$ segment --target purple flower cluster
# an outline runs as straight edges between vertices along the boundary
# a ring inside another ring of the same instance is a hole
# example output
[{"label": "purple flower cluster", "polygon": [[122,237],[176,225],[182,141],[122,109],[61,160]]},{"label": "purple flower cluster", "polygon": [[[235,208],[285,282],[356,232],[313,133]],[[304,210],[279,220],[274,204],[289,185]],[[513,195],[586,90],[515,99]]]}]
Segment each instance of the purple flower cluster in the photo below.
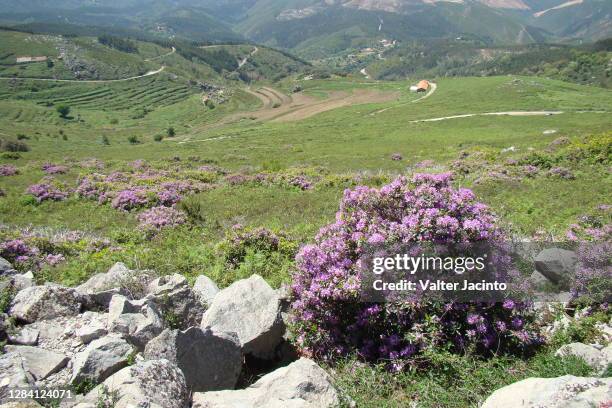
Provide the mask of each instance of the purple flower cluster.
[{"label": "purple flower cluster", "polygon": [[67,166],[49,163],[47,163],[42,166],[42,170],[48,175],[63,174],[67,173],[69,169]]},{"label": "purple flower cluster", "polygon": [[574,298],[589,304],[598,304],[609,303],[612,299],[612,264],[610,258],[612,251],[612,240],[608,239],[608,241],[588,242],[584,242],[579,245],[578,252],[578,256],[579,262],[574,281],[571,286],[571,292]]},{"label": "purple flower cluster", "polygon": [[142,230],[151,231],[157,231],[163,228],[174,227],[185,223],[186,219],[184,213],[174,208],[161,206],[159,207],[154,207],[139,214],[138,219],[140,224],[139,226]]},{"label": "purple flower cluster", "polygon": [[0,165],[0,176],[13,176],[19,174],[19,173],[18,169],[14,166],[9,164],[4,164],[6,165]]},{"label": "purple flower cluster", "polygon": [[288,181],[290,185],[297,187],[302,190],[309,190],[313,188],[313,183],[306,178],[305,176],[301,175],[296,175],[298,176],[291,177]]},{"label": "purple flower cluster", "polygon": [[394,370],[400,368],[414,355],[427,348],[449,344],[456,352],[472,347],[483,352],[495,350],[511,350],[532,345],[539,341],[539,337],[529,329],[529,317],[525,305],[519,302],[493,303],[435,303],[422,300],[389,302],[382,304],[362,302],[360,295],[360,280],[358,262],[368,243],[407,244],[418,242],[459,243],[484,241],[494,243],[503,239],[503,233],[496,225],[496,219],[485,204],[477,202],[471,190],[452,188],[450,173],[440,174],[416,174],[410,182],[402,177],[379,189],[362,186],[345,191],[335,222],[321,229],[313,244],[303,247],[296,258],[298,271],[293,276],[292,290],[293,328],[298,344],[304,354],[322,358],[333,358],[355,352],[364,359],[370,361],[387,361]]},{"label": "purple flower cluster", "polygon": [[12,262],[19,263],[23,264],[37,257],[40,253],[37,247],[29,246],[23,239],[14,239],[0,243],[0,253],[2,257]]},{"label": "purple flower cluster", "polygon": [[60,201],[65,199],[68,197],[68,193],[63,192],[58,189],[50,183],[42,183],[29,186],[26,192],[35,198],[38,203],[49,200],[52,201]]},{"label": "purple flower cluster", "polygon": [[149,202],[149,198],[147,194],[147,190],[143,188],[132,188],[130,189],[122,190],[114,197],[111,203],[112,207],[124,211],[129,211],[133,209],[145,207]]},{"label": "purple flower cluster", "polygon": [[549,170],[548,174],[549,176],[568,180],[572,180],[576,178],[575,177],[572,171],[566,168],[562,167],[554,167]]}]

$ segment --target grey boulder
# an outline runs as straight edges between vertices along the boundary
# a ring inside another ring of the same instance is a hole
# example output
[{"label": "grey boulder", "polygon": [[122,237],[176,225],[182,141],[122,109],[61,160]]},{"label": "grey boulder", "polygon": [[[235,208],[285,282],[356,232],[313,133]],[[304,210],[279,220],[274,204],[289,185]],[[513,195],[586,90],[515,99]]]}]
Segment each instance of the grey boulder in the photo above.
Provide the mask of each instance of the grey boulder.
[{"label": "grey boulder", "polygon": [[65,367],[69,360],[69,358],[62,354],[40,348],[29,346],[21,346],[9,345],[5,347],[5,351],[9,353],[14,353],[18,355],[22,358],[24,368],[37,380],[45,379],[50,375],[55,373]]},{"label": "grey boulder", "polygon": [[580,343],[572,343],[564,345],[558,349],[555,355],[560,357],[575,356],[580,358],[586,362],[589,366],[599,372],[603,372],[612,361],[612,344],[602,350],[600,350],[593,346]]},{"label": "grey boulder", "polygon": [[537,407],[572,408],[597,408],[612,399],[612,378],[590,378],[567,375],[562,377],[552,378],[528,378],[497,390],[485,401],[481,408],[514,408]]},{"label": "grey boulder", "polygon": [[217,285],[213,280],[208,277],[204,275],[199,275],[196,279],[193,288],[193,290],[199,298],[201,302],[206,305],[210,305],[217,294],[220,290]]},{"label": "grey boulder", "polygon": [[232,389],[236,386],[242,367],[242,356],[238,339],[234,333],[215,333],[209,329],[203,330],[199,328],[193,327],[184,331],[174,330],[166,330],[147,344],[144,354],[146,359],[166,359],[176,364],[183,371],[188,387],[193,391],[207,391],[227,389]]},{"label": "grey boulder", "polygon": [[276,370],[264,376],[248,388],[241,390],[235,390],[215,391],[203,393],[194,393],[192,408],[279,408],[283,407],[300,408],[321,408],[334,407],[339,404],[339,398],[328,374],[314,362],[308,359],[302,358],[285,367]]},{"label": "grey boulder", "polygon": [[77,294],[75,290],[56,285],[43,285],[30,287],[18,292],[12,302],[9,314],[18,319],[30,323],[39,320],[51,319],[59,317],[75,316],[79,314],[82,304],[81,302],[82,298]]},{"label": "grey boulder", "polygon": [[535,266],[536,270],[549,280],[563,288],[567,289],[569,286],[569,282],[574,275],[577,262],[577,255],[572,251],[559,248],[548,248],[540,252],[535,259]]},{"label": "grey boulder", "polygon": [[[116,408],[141,407],[154,408],[189,408],[189,393],[183,373],[176,365],[167,360],[146,360],[129,367],[124,368],[106,379],[102,384],[91,391],[83,402],[100,402],[100,395],[117,395],[118,399],[112,406]],[[104,387],[107,391],[103,392]]]},{"label": "grey boulder", "polygon": [[85,350],[75,355],[73,362],[73,369],[70,383],[77,384],[87,381],[98,383],[104,380],[127,365],[129,357],[133,350],[132,346],[126,341],[120,337],[114,336],[108,336],[93,341],[87,346]]},{"label": "grey boulder", "polygon": [[140,351],[144,350],[147,343],[152,339],[160,334],[164,327],[164,323],[160,314],[156,307],[147,298],[139,301],[131,301],[120,295],[114,295],[109,306],[108,327],[109,332],[120,333],[131,343],[137,347]]},{"label": "grey boulder", "polygon": [[263,278],[258,275],[254,275],[249,278],[238,281],[217,294],[209,308],[205,313],[200,327],[205,328],[209,327],[218,332],[234,332],[238,335],[244,354],[251,354],[256,357],[266,359],[272,356],[277,345],[281,342],[285,327],[281,317],[281,304],[277,292],[268,285]]},{"label": "grey boulder", "polygon": [[13,267],[11,263],[5,259],[1,257],[0,258],[0,276],[11,275],[16,274],[17,272]]},{"label": "grey boulder", "polygon": [[196,326],[200,323],[204,310],[202,304],[196,294],[190,287],[185,277],[177,274],[160,277],[154,280],[149,284],[148,291],[149,295],[156,303],[164,315],[172,317],[176,322],[177,327],[186,328]]},{"label": "grey boulder", "polygon": [[35,346],[38,342],[40,331],[34,328],[25,327],[14,333],[9,333],[8,338],[9,342],[12,344],[18,345]]},{"label": "grey boulder", "polygon": [[11,389],[27,387],[34,383],[35,379],[31,375],[24,366],[24,359],[17,353],[7,353],[0,356],[0,402],[4,402],[9,395]]}]

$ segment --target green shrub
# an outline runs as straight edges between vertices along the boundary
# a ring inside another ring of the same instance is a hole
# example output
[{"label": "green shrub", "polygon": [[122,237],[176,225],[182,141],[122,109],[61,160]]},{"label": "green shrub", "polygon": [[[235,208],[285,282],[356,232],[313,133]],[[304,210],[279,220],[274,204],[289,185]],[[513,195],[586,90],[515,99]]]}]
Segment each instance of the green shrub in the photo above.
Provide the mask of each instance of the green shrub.
[{"label": "green shrub", "polygon": [[164,139],[163,135],[159,134],[156,134],[153,139],[155,140],[153,141],[160,142]]},{"label": "green shrub", "polygon": [[63,104],[57,106],[56,109],[61,118],[66,119],[70,113],[71,109],[68,105]]},{"label": "green shrub", "polygon": [[30,150],[29,146],[25,143],[21,141],[17,140],[4,140],[0,141],[0,150],[6,152],[27,152]]},{"label": "green shrub", "polygon": [[133,145],[141,143],[137,136],[133,135],[132,135],[127,138],[128,142]]},{"label": "green shrub", "polygon": [[170,137],[174,137],[176,134],[176,132],[174,128],[173,127],[169,127],[167,130],[167,136]]}]

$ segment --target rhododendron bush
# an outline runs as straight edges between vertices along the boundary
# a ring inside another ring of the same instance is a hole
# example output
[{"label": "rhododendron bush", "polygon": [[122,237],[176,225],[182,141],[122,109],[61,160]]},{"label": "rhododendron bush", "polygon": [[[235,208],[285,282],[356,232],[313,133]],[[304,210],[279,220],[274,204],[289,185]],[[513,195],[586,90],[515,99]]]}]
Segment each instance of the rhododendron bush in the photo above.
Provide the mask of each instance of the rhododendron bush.
[{"label": "rhododendron bush", "polygon": [[416,174],[411,181],[402,177],[379,189],[361,186],[345,192],[335,222],[321,229],[313,244],[303,247],[297,257],[297,267],[292,286],[293,327],[297,342],[303,353],[327,359],[355,352],[367,361],[386,361],[392,369],[401,369],[409,361],[416,361],[415,356],[428,349],[443,347],[458,352],[469,350],[485,353],[500,351],[521,351],[540,342],[540,338],[531,328],[531,316],[526,304],[508,299],[502,303],[473,302],[469,303],[437,302],[421,300],[378,303],[363,302],[360,296],[359,258],[370,244],[389,244],[423,242],[449,243],[502,241],[504,236],[487,205],[477,202],[471,190],[452,188],[450,174]]}]

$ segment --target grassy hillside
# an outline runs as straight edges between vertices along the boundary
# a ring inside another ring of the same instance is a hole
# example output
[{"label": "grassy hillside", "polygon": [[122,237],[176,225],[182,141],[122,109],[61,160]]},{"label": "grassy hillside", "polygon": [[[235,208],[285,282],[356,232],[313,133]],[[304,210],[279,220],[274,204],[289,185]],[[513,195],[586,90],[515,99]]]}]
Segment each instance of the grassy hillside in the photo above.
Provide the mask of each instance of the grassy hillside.
[{"label": "grassy hillside", "polygon": [[612,70],[609,62],[612,55],[608,40],[593,45],[577,46],[546,44],[506,47],[492,47],[466,38],[461,40],[445,40],[414,42],[405,43],[384,53],[382,58],[369,58],[354,66],[348,65],[346,69],[358,70],[365,66],[369,74],[378,79],[394,79],[410,77],[464,76],[469,75],[482,76],[512,74],[534,75],[597,86],[610,87],[612,78]]}]

